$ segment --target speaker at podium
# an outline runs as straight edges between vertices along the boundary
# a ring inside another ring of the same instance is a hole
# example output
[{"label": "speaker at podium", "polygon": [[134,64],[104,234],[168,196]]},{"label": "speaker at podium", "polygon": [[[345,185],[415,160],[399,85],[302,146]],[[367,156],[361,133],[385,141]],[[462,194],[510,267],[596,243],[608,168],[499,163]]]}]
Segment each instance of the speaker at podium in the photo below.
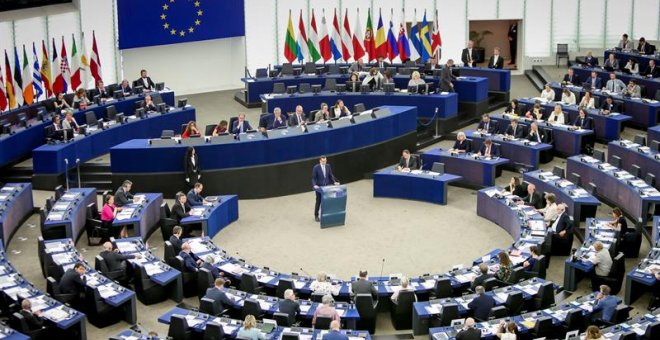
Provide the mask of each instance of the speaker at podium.
[{"label": "speaker at podium", "polygon": [[331,185],[329,186],[324,186],[317,189],[321,194],[321,203],[320,226],[322,229],[332,227],[341,226],[345,224],[347,193],[347,189],[346,185]]}]

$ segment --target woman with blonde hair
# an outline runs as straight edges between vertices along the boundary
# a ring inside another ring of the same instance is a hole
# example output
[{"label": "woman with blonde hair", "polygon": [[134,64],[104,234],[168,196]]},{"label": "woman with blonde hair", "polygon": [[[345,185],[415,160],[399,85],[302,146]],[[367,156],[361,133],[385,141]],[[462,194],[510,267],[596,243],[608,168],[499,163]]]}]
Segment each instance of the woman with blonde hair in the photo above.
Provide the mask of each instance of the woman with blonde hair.
[{"label": "woman with blonde hair", "polygon": [[239,330],[237,337],[246,338],[246,339],[255,340],[265,339],[265,335],[256,327],[256,318],[252,315],[246,315],[243,325]]},{"label": "woman with blonde hair", "polygon": [[604,340],[604,338],[600,330],[597,326],[591,325],[586,330],[586,335],[585,340]]}]

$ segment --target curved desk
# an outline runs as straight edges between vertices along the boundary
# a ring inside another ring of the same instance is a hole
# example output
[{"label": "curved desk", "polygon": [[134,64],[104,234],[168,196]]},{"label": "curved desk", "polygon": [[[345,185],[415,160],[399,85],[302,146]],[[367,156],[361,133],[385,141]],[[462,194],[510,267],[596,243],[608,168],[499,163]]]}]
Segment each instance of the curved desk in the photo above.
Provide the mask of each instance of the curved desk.
[{"label": "curved desk", "polygon": [[139,193],[134,195],[134,197],[144,197],[145,198],[136,203],[134,198],[132,202],[122,207],[122,211],[119,212],[113,221],[112,226],[118,230],[123,226],[128,226],[133,228],[141,239],[147,240],[157,227],[160,221],[160,207],[163,202],[163,195],[160,193]]},{"label": "curved desk", "polygon": [[[604,60],[607,60],[610,54],[614,54],[616,59],[618,59],[620,65],[625,65],[631,58],[635,58],[637,60],[640,71],[644,71],[648,65],[650,60],[655,60],[656,64],[660,64],[660,58],[656,57],[653,55],[646,55],[625,51],[617,51],[614,49],[608,49],[604,51]],[[635,48],[637,48],[637,42],[634,43],[636,44]]]},{"label": "curved desk", "polygon": [[479,150],[486,139],[490,138],[494,143],[499,144],[499,149],[502,157],[504,157],[509,160],[511,165],[522,165],[528,168],[537,169],[541,162],[541,152],[548,150],[552,150],[552,145],[544,143],[539,144],[531,143],[524,139],[519,140],[511,139],[505,139],[503,135],[489,135],[487,136],[475,131],[467,130],[465,132],[466,136],[472,140],[472,150]]},{"label": "curved desk", "polygon": [[34,207],[32,193],[32,185],[29,183],[7,183],[0,190],[0,228],[2,243],[3,247],[7,245],[24,220],[32,214]]},{"label": "curved desk", "polygon": [[238,203],[238,195],[222,195],[224,196],[206,197],[207,199],[214,198],[215,200],[208,206],[198,206],[192,207],[192,211],[196,211],[196,215],[192,215],[184,218],[180,221],[180,226],[200,224],[203,234],[213,238],[219,231],[223,229],[231,223],[237,220],[239,216]]},{"label": "curved desk", "polygon": [[656,141],[660,144],[660,125],[656,125],[656,126],[648,128],[647,133],[647,145],[649,145],[650,146],[652,141]]},{"label": "curved desk", "polygon": [[41,222],[41,233],[44,239],[70,238],[76,241],[82,234],[85,228],[87,215],[87,206],[92,203],[97,203],[96,188],[72,188],[65,193],[54,205],[51,211],[47,212],[46,220]]},{"label": "curved desk", "polygon": [[609,220],[586,219],[586,224],[585,237],[581,247],[576,250],[575,255],[575,262],[571,255],[565,260],[564,269],[564,288],[569,291],[576,291],[579,281],[587,277],[594,271],[595,265],[588,260],[595,252],[592,246],[594,242],[599,241],[603,244],[604,248],[609,250],[612,247],[618,248],[618,233],[608,226]]},{"label": "curved desk", "polygon": [[653,274],[651,270],[658,267],[657,262],[660,258],[660,253],[657,249],[660,245],[660,216],[655,216],[653,221],[651,243],[651,249],[645,258],[641,260],[637,266],[627,273],[626,278],[624,300],[626,304],[634,303],[644,292],[651,291],[656,295],[660,286],[659,280]]},{"label": "curved desk", "polygon": [[482,159],[473,154],[469,155],[464,154],[454,155],[447,151],[439,148],[424,152],[421,156],[424,169],[431,169],[433,162],[445,163],[445,172],[452,174],[460,174],[463,179],[459,182],[472,187],[493,186],[498,173],[497,168],[510,162],[506,158]]},{"label": "curved desk", "polygon": [[660,190],[660,161],[660,151],[644,148],[639,149],[642,146],[626,140],[609,142],[608,147],[608,154],[607,152],[608,161],[611,162],[614,155],[620,157],[623,169],[629,172],[633,170],[632,166],[636,165],[640,167],[640,178],[644,178],[648,174],[652,174],[656,177],[655,188]]},{"label": "curved desk", "polygon": [[[318,163],[318,156],[327,154],[337,176],[343,183],[363,178],[363,174],[382,168],[398,160],[401,149],[415,149],[417,108],[386,106],[376,113],[377,118],[361,117],[356,123],[341,127],[329,128],[324,124],[309,125],[305,134],[298,127],[269,131],[266,139],[259,133],[239,136],[239,140],[230,139],[205,143],[203,139],[195,147],[199,160],[206,191],[216,194],[236,194],[242,198],[263,198],[303,192],[311,190],[309,178],[313,165]],[[141,191],[162,192],[167,196],[175,194],[177,186],[171,183],[184,183],[183,160],[188,145],[182,144],[173,144],[169,146],[150,146],[147,139],[135,139],[111,148],[111,163],[113,182],[117,186],[126,178],[140,184]]]},{"label": "curved desk", "polygon": [[383,197],[398,198],[416,200],[444,205],[447,201],[447,187],[449,183],[461,180],[463,177],[450,174],[436,174],[426,171],[418,172],[403,172],[392,169],[384,169],[374,173],[373,184],[373,197]]}]

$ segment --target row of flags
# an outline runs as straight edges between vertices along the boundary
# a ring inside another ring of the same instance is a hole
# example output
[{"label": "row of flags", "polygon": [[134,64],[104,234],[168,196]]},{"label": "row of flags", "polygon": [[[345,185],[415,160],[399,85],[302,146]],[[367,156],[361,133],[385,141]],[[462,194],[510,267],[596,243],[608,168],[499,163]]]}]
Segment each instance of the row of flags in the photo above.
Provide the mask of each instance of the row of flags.
[{"label": "row of flags", "polygon": [[52,41],[52,50],[49,56],[47,43],[42,40],[41,53],[41,63],[39,59],[36,44],[32,43],[32,63],[29,59],[25,44],[20,58],[18,48],[14,46],[14,57],[13,74],[8,53],[4,50],[4,69],[0,66],[0,111],[17,108],[23,105],[29,105],[41,99],[46,99],[61,93],[73,92],[82,86],[87,87],[90,82],[90,73],[95,82],[102,80],[101,65],[96,40],[93,32],[92,51],[88,58],[84,42],[84,35],[83,33],[80,52],[77,47],[75,38],[72,34],[71,59],[67,58],[67,51],[64,37],[62,37],[59,55],[54,37]]},{"label": "row of flags", "polygon": [[438,58],[442,42],[439,30],[437,11],[433,25],[427,21],[426,10],[420,27],[416,21],[411,26],[410,35],[407,31],[404,11],[403,9],[397,32],[393,23],[394,9],[389,22],[389,29],[384,27],[382,15],[380,10],[375,36],[373,27],[371,11],[368,11],[367,23],[363,36],[360,22],[359,9],[354,26],[355,31],[351,32],[347,9],[341,24],[335,8],[332,26],[332,34],[328,33],[327,23],[324,9],[318,26],[313,8],[312,11],[309,34],[306,33],[302,9],[300,13],[297,30],[294,27],[290,10],[284,45],[284,55],[287,61],[291,63],[295,61],[301,62],[306,61],[317,62],[321,59],[325,62],[342,60],[347,63],[350,59],[356,60],[366,58],[367,63],[382,57],[391,61],[397,57],[402,61],[421,59],[423,63],[433,58]]}]

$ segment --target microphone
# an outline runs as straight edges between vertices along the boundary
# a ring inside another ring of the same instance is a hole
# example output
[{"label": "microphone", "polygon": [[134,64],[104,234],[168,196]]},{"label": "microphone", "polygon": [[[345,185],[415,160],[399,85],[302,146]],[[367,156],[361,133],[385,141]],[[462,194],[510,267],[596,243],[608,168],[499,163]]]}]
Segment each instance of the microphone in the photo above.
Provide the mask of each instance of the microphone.
[{"label": "microphone", "polygon": [[381,269],[379,277],[382,277],[383,273],[384,266],[385,262],[385,258],[382,259]]},{"label": "microphone", "polygon": [[310,277],[312,276],[301,267],[299,269],[303,274],[304,272],[305,276],[312,278]]}]

